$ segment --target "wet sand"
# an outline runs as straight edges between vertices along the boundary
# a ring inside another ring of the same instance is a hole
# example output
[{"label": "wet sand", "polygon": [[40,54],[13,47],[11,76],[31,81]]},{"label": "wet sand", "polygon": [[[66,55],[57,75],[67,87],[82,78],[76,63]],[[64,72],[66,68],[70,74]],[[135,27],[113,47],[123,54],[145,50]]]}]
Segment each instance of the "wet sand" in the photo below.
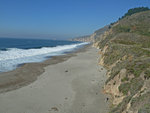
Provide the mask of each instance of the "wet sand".
[{"label": "wet sand", "polygon": [[0,74],[0,113],[108,113],[108,104],[106,101],[106,96],[102,92],[102,88],[104,83],[106,79],[105,75],[106,71],[102,66],[98,65],[99,54],[97,49],[90,47],[85,48],[87,49],[75,53],[66,55],[59,57],[55,57],[42,63],[38,63],[26,64],[19,68],[14,71]]}]

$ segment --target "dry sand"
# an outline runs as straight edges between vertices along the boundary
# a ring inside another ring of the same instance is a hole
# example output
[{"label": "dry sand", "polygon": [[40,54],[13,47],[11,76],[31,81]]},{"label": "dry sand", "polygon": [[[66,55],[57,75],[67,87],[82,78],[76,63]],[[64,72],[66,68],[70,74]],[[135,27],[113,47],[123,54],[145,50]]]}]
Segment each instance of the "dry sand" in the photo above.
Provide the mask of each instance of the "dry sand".
[{"label": "dry sand", "polygon": [[[55,63],[52,65],[48,65],[38,73],[42,73],[37,79],[36,81],[19,89],[15,88],[8,88],[12,91],[1,93],[0,96],[0,113],[108,113],[108,104],[106,101],[106,95],[102,94],[102,89],[105,79],[106,70],[102,66],[98,65],[99,54],[97,49],[89,47],[87,51],[81,52],[76,53],[76,56],[71,54],[72,57],[68,56],[68,60],[63,58],[63,62]],[[23,70],[25,71],[25,66],[24,69],[19,72],[17,73],[21,74]],[[6,88],[0,87],[5,90],[3,91],[7,91]],[[7,75],[9,73],[3,73]],[[17,89],[13,91],[12,89]],[[37,64],[34,66],[37,67]],[[45,68],[45,72],[43,71]],[[32,76],[31,72],[30,73]]]}]

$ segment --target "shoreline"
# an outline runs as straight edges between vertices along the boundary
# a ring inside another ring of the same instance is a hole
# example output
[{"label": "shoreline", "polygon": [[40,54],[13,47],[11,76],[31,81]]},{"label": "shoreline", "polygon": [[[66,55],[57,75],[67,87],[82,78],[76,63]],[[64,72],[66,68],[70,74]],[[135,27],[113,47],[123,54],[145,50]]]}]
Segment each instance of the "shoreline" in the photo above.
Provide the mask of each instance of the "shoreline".
[{"label": "shoreline", "polygon": [[[8,90],[2,90],[6,93],[0,93],[0,112],[5,113],[107,113],[109,109],[109,102],[106,101],[107,97],[103,92],[103,86],[105,82],[106,78],[106,71],[103,67],[98,64],[99,55],[98,52],[99,50],[89,45],[77,51],[66,55],[54,57],[42,63],[36,63],[26,64],[12,72],[13,74],[18,73],[11,77],[15,77],[15,79],[24,80],[22,84],[18,81],[13,84],[7,84],[14,86],[9,89],[6,87],[4,88]],[[29,75],[24,78],[24,74]],[[5,77],[10,81],[12,79]]]},{"label": "shoreline", "polygon": [[76,56],[77,53],[86,51],[91,45],[92,44],[87,44],[89,45],[86,45],[82,47],[72,51],[70,53],[66,53],[63,55],[57,56],[53,56],[42,62],[30,63],[28,63],[20,64],[20,66],[16,68],[17,69],[11,71],[5,72],[0,73],[0,93],[4,93],[10,91],[15,90],[28,85],[37,80],[38,76],[39,76],[43,73],[45,72],[44,66],[45,67],[49,65],[52,65],[63,62],[67,60],[72,57]]}]

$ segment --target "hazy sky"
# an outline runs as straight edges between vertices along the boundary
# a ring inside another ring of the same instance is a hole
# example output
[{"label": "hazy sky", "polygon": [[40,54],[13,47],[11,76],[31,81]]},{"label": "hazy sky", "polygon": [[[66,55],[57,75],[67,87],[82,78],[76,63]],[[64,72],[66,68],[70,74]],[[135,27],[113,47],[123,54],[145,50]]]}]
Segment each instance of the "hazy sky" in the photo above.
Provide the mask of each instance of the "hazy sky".
[{"label": "hazy sky", "polygon": [[150,0],[0,0],[0,37],[4,37],[31,38],[57,38],[59,39],[64,38],[75,37],[77,36],[90,34],[94,32],[96,30],[114,21],[115,21],[125,13],[130,8],[141,6],[146,6],[150,7]]}]

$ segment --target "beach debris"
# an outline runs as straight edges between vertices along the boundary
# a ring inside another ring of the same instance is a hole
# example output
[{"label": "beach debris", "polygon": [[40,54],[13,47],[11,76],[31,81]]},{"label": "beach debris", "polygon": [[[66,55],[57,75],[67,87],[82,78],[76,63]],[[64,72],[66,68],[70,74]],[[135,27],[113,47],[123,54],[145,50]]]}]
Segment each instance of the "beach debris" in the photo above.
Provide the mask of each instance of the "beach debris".
[{"label": "beach debris", "polygon": [[109,98],[107,96],[106,101],[107,103],[109,99]]},{"label": "beach debris", "polygon": [[52,107],[51,110],[56,111],[58,111],[58,108],[56,107]]},{"label": "beach debris", "polygon": [[68,72],[68,70],[65,70],[65,72]]},{"label": "beach debris", "polygon": [[85,107],[85,104],[83,104],[83,107]]},{"label": "beach debris", "polygon": [[103,68],[100,69],[103,70]]},{"label": "beach debris", "polygon": [[69,99],[67,98],[66,96],[65,100]]}]

